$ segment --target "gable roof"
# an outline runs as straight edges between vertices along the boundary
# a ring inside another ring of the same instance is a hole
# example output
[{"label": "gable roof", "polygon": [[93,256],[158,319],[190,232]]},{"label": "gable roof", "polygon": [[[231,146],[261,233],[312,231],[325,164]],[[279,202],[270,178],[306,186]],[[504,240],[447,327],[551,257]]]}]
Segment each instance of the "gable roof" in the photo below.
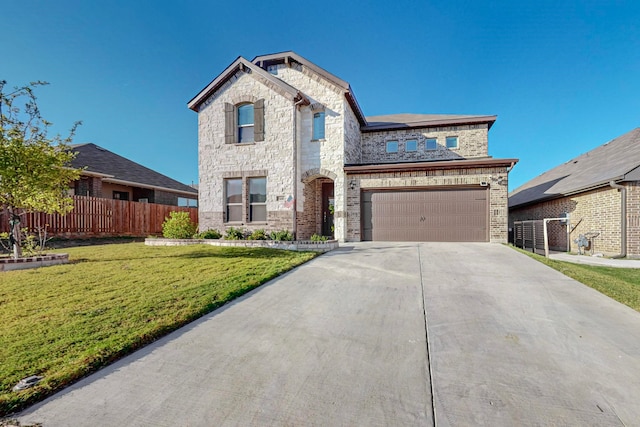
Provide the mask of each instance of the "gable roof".
[{"label": "gable roof", "polygon": [[302,93],[287,83],[270,74],[260,67],[250,62],[241,56],[240,56],[233,62],[220,74],[193,98],[188,103],[188,107],[192,110],[197,112],[201,104],[207,100],[210,96],[239,71],[253,73],[264,82],[268,84],[273,85],[277,88],[289,99],[294,102],[303,101],[309,102]]},{"label": "gable roof", "polygon": [[83,174],[101,176],[104,182],[109,182],[145,188],[157,189],[192,196],[197,196],[197,190],[191,187],[107,150],[92,143],[71,145],[72,150],[78,154],[70,164],[75,168],[83,168]]},{"label": "gable roof", "polygon": [[634,181],[640,179],[640,127],[625,134],[542,174],[514,190],[509,196],[509,207],[526,205],[536,202],[573,194],[608,185],[609,181]]},{"label": "gable roof", "polygon": [[349,83],[320,67],[303,57],[292,51],[287,51],[278,53],[256,56],[251,62],[266,70],[269,65],[284,63],[288,64],[292,61],[296,62],[306,67],[333,84],[342,90],[361,126],[367,125],[367,121],[356,99],[352,89]]},{"label": "gable roof", "polygon": [[406,114],[399,114],[375,116],[371,116],[367,117],[367,125],[360,129],[364,132],[424,127],[442,126],[476,124],[487,123],[490,129],[498,117],[494,115],[490,116],[460,115],[422,114]]}]

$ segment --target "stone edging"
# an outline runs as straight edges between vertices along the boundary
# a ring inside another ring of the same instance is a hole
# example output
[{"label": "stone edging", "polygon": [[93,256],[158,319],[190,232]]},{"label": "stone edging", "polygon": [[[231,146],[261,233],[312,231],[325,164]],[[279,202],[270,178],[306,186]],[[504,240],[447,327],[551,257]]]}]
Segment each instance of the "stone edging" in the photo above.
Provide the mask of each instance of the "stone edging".
[{"label": "stone edging", "polygon": [[215,246],[240,247],[263,247],[295,251],[304,251],[327,252],[338,248],[339,244],[337,240],[329,240],[324,242],[306,241],[284,241],[262,240],[234,240],[212,239],[176,239],[154,238],[147,238],[144,245],[153,246],[178,246],[200,244],[205,244]]},{"label": "stone edging", "polygon": [[52,254],[50,255],[45,255],[28,257],[24,257],[16,259],[10,258],[0,258],[0,271],[7,271],[36,268],[41,267],[69,263],[69,254]]}]

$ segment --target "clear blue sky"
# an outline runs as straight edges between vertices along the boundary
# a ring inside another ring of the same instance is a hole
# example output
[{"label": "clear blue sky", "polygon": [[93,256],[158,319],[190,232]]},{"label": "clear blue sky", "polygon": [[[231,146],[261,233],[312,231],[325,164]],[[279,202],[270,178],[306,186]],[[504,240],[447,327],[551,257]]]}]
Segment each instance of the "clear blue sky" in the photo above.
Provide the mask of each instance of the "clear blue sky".
[{"label": "clear blue sky", "polygon": [[54,132],[65,134],[75,120],[83,120],[74,142],[92,142],[185,183],[197,182],[197,116],[185,104],[239,55],[251,60],[256,55],[292,50],[350,83],[366,116],[399,113],[499,115],[489,134],[489,152],[492,157],[521,159],[509,177],[511,190],[544,171],[640,126],[640,1],[454,1],[218,1],[142,1],[0,0],[2,35],[0,39],[0,77],[12,86],[42,79],[52,84],[37,91],[43,116],[54,123]]}]

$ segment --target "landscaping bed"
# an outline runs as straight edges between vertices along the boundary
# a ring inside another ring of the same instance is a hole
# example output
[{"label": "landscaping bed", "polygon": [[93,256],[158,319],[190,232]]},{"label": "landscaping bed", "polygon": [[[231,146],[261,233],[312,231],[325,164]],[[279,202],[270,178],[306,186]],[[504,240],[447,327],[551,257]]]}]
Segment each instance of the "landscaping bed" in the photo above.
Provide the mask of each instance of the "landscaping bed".
[{"label": "landscaping bed", "polygon": [[176,239],[154,238],[147,238],[144,245],[151,246],[180,246],[202,244],[214,246],[239,247],[260,247],[296,251],[303,251],[326,252],[339,248],[339,244],[337,240],[316,241],[286,241],[264,240],[235,240],[213,239]]}]

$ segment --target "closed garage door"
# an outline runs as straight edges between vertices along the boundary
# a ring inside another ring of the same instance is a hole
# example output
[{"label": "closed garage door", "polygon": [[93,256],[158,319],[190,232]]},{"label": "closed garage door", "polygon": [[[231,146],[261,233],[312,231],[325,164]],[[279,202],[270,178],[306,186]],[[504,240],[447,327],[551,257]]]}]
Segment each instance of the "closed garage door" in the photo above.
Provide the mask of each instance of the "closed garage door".
[{"label": "closed garage door", "polygon": [[486,187],[477,188],[426,190],[363,191],[362,196],[363,240],[384,241],[423,241],[446,242],[488,242],[488,192]]}]

